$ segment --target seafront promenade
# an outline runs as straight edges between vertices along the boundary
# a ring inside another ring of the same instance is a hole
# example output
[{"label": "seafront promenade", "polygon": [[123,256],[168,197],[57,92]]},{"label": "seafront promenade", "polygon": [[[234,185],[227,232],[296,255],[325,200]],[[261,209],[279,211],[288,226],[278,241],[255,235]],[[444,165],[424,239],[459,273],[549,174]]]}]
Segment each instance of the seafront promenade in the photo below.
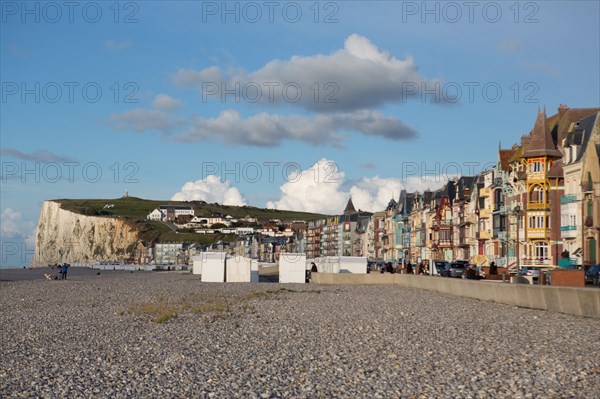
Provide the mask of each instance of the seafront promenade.
[{"label": "seafront promenade", "polygon": [[477,300],[401,286],[356,285],[200,283],[198,276],[179,272],[98,272],[77,274],[74,268],[67,281],[5,281],[0,283],[0,323],[3,327],[0,345],[0,397],[124,397],[377,398],[447,397],[498,398],[597,398],[600,374],[598,320]]}]

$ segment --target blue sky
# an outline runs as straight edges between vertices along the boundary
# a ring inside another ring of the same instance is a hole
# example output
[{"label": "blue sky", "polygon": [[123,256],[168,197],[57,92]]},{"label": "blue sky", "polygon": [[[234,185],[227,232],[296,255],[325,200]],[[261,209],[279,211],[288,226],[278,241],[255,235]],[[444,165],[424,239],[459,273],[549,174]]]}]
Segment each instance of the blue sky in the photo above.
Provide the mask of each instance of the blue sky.
[{"label": "blue sky", "polygon": [[499,141],[507,148],[532,128],[538,106],[546,106],[550,116],[561,103],[573,107],[597,107],[600,103],[600,9],[597,1],[483,2],[429,2],[227,2],[148,1],[144,2],[75,2],[72,11],[61,2],[2,2],[0,39],[2,184],[1,199],[3,265],[26,263],[42,201],[54,198],[116,198],[126,191],[141,198],[188,199],[335,213],[351,194],[358,207],[376,211],[402,188],[416,191],[439,186],[458,169],[466,175],[471,166],[477,172],[496,159]]}]

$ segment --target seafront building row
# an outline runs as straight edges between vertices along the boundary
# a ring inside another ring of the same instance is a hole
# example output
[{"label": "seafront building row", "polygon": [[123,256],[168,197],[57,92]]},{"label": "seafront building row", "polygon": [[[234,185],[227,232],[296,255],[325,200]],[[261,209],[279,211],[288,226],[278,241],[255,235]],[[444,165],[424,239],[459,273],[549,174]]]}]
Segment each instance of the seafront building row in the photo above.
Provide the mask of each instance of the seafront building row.
[{"label": "seafront building row", "polygon": [[545,110],[539,110],[532,130],[509,149],[499,148],[495,166],[475,176],[462,176],[448,182],[440,190],[409,193],[402,191],[396,199],[392,198],[385,210],[370,214],[355,210],[350,199],[342,215],[309,222],[306,237],[306,252],[308,257],[332,256],[366,256],[369,260],[398,263],[438,260],[465,260],[478,265],[487,265],[494,261],[499,266],[588,266],[598,263],[600,225],[600,108],[573,109],[561,104],[556,114],[548,117]]},{"label": "seafront building row", "polygon": [[[573,109],[561,104],[556,114],[548,117],[545,110],[539,110],[531,131],[508,149],[499,148],[495,166],[475,176],[462,176],[450,180],[441,189],[421,192],[402,192],[390,200],[386,208],[373,213],[355,209],[351,198],[341,214],[307,222],[299,221],[284,223],[278,220],[234,219],[226,215],[213,215],[207,219],[194,216],[193,210],[162,206],[147,217],[154,220],[176,220],[199,233],[227,233],[237,235],[232,242],[218,242],[209,246],[179,243],[157,243],[150,247],[139,246],[135,259],[142,263],[187,263],[195,253],[210,250],[223,251],[268,262],[275,262],[281,252],[306,253],[308,259],[329,256],[365,256],[369,261],[398,263],[465,260],[478,265],[489,265],[492,261],[501,267],[543,266],[586,266],[597,264],[600,240],[600,108]],[[244,226],[233,227],[236,223]]]}]

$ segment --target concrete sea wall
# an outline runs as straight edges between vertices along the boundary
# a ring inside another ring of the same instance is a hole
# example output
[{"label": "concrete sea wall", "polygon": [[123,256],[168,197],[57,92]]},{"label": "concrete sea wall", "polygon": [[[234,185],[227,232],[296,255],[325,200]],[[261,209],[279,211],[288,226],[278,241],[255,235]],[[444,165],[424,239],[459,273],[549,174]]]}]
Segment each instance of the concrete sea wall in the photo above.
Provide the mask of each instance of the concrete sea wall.
[{"label": "concrete sea wall", "polygon": [[312,273],[312,283],[321,284],[350,285],[370,285],[374,284],[416,288],[510,305],[557,312],[600,319],[600,289],[592,288],[561,287],[503,283],[495,282],[473,281],[458,279],[400,274],[342,274]]}]

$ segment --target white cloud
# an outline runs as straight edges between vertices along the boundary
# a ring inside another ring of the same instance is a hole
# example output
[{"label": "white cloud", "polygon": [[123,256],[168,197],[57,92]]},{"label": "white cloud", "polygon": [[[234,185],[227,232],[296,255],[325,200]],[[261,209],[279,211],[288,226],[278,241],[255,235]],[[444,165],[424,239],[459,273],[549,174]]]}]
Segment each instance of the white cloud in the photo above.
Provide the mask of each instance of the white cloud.
[{"label": "white cloud", "polygon": [[387,116],[375,111],[363,110],[350,113],[320,114],[311,116],[270,114],[264,112],[245,118],[237,111],[232,109],[224,110],[215,118],[194,117],[188,120],[173,120],[168,113],[161,110],[150,110],[139,108],[110,116],[110,123],[116,131],[135,131],[139,132],[156,131],[168,134],[175,140],[183,142],[200,142],[208,140],[219,140],[227,144],[249,145],[263,147],[275,147],[287,140],[304,142],[316,145],[324,144],[341,145],[346,138],[347,133],[353,132],[367,136],[377,136],[392,140],[412,139],[418,136],[417,131],[394,116]]},{"label": "white cloud", "polygon": [[237,188],[231,186],[229,181],[222,181],[218,176],[210,175],[204,179],[193,182],[188,182],[184,184],[180,191],[173,195],[171,200],[176,201],[185,201],[200,200],[208,203],[212,203],[216,202],[220,204],[240,206],[246,205],[246,201],[242,196]]},{"label": "white cloud", "polygon": [[331,144],[338,145],[344,141],[346,132],[353,131],[368,136],[378,136],[394,140],[413,138],[417,136],[416,131],[395,117],[385,116],[378,112],[366,110],[351,113],[331,114],[318,114],[314,116],[305,116],[293,115],[287,116],[262,113],[244,119],[236,110],[225,110],[216,118],[196,118],[187,132],[176,136],[177,140],[188,142],[202,141],[217,138],[229,144],[241,144],[268,147],[278,146],[284,140],[300,141],[315,144]]},{"label": "white cloud", "polygon": [[110,122],[114,129],[118,131],[132,131],[142,132],[155,130],[165,133],[169,132],[174,128],[176,124],[170,120],[169,116],[165,112],[157,110],[149,110],[138,108],[120,113],[111,115]]},{"label": "white cloud", "polygon": [[[417,67],[410,56],[403,60],[398,59],[376,46],[369,39],[354,33],[347,38],[343,48],[329,55],[293,56],[287,60],[272,60],[256,71],[250,72],[231,70],[224,70],[215,66],[199,71],[183,69],[173,76],[174,82],[181,85],[197,87],[201,90],[205,99],[230,100],[233,96],[224,96],[225,90],[235,89],[239,86],[239,100],[264,105],[275,105],[288,104],[319,112],[330,111],[352,111],[360,109],[369,109],[392,102],[404,102],[412,97],[421,98],[421,91],[426,88],[433,89],[435,81],[420,76]],[[438,99],[441,103],[446,100]]]},{"label": "white cloud", "polygon": [[35,224],[31,221],[23,220],[23,216],[21,212],[10,208],[5,208],[0,215],[0,235],[4,238],[8,238],[21,239],[29,237],[32,233],[32,231],[35,227]]},{"label": "white cloud", "polygon": [[292,172],[285,183],[280,187],[281,197],[278,201],[271,201],[266,204],[267,208],[301,211],[329,214],[336,214],[342,211],[348,199],[347,194],[342,191],[341,187],[345,176],[343,172],[340,172],[335,162],[323,158],[306,170]]},{"label": "white cloud", "polygon": [[183,102],[170,96],[166,94],[159,94],[154,99],[152,104],[154,108],[159,109],[170,111],[168,110],[174,110],[181,107]]},{"label": "white cloud", "polygon": [[398,200],[400,192],[403,188],[408,192],[438,189],[446,183],[447,179],[437,176],[426,176],[422,177],[412,176],[406,179],[373,177],[365,177],[355,182],[349,183],[344,182],[345,173],[340,171],[335,162],[323,158],[306,170],[299,173],[293,173],[280,188],[281,196],[279,200],[269,202],[265,205],[269,208],[331,214],[339,214],[343,211],[348,200],[351,196],[355,208],[372,212],[384,210],[387,205],[392,198]]},{"label": "white cloud", "polygon": [[[310,212],[325,214],[339,214],[343,211],[348,200],[351,196],[356,209],[373,212],[384,210],[391,198],[398,200],[400,191],[404,189],[408,192],[434,190],[443,186],[448,180],[446,176],[411,176],[405,179],[395,178],[383,178],[378,176],[364,177],[356,181],[346,181],[344,172],[340,170],[336,162],[323,158],[305,170],[292,170],[285,183],[280,186],[280,199],[266,203],[266,208]],[[237,188],[233,187],[229,181],[222,181],[218,176],[210,175],[204,179],[185,183],[179,192],[173,195],[171,199],[175,201],[184,201],[201,200],[210,203],[216,202],[221,204],[240,206],[246,205],[246,201]]]},{"label": "white cloud", "polygon": [[398,199],[400,192],[403,188],[403,185],[399,179],[389,178],[382,178],[378,176],[372,177],[365,177],[361,179],[352,186],[349,191],[349,196],[351,196],[354,204],[357,209],[367,210],[372,212],[384,210],[389,202],[393,198]]},{"label": "white cloud", "polygon": [[192,70],[186,69],[180,69],[177,74],[173,76],[173,80],[176,84],[184,86],[191,85],[197,85],[201,87],[202,83],[207,82],[222,82],[226,79],[220,68],[215,66],[213,66],[200,71],[200,72]]},{"label": "white cloud", "polygon": [[444,174],[440,175],[412,176],[403,180],[402,183],[404,188],[409,192],[423,192],[429,190],[435,190],[440,188],[450,180],[454,177],[454,175]]},{"label": "white cloud", "polygon": [[43,149],[35,151],[31,153],[25,153],[19,150],[12,148],[4,147],[0,149],[0,156],[8,156],[23,160],[30,161],[45,163],[54,162],[69,162],[75,160],[67,156],[63,156],[55,154],[50,151]]},{"label": "white cloud", "polygon": [[[417,138],[418,132],[395,116],[387,116],[374,110],[378,106],[391,102],[401,102],[410,97],[419,97],[422,90],[439,83],[425,79],[419,75],[412,59],[400,60],[376,46],[363,36],[353,34],[346,39],[344,48],[329,55],[293,56],[287,60],[272,60],[252,73],[232,68],[224,69],[214,66],[198,71],[182,69],[172,78],[177,84],[198,87],[203,91],[203,102],[215,96],[216,100],[240,102],[247,100],[262,107],[286,103],[305,109],[301,114],[288,113],[278,114],[263,112],[244,117],[235,109],[225,109],[216,117],[192,116],[186,120],[174,121],[167,112],[182,106],[181,102],[165,94],[158,95],[153,102],[153,110],[137,109],[111,115],[110,122],[116,130],[131,130],[141,132],[152,130],[170,134],[173,139],[184,142],[198,142],[208,140],[219,140],[225,143],[266,147],[275,147],[286,141],[297,141],[318,145],[323,144],[340,146],[350,132],[394,140]],[[428,95],[432,101],[441,101],[436,96]],[[305,115],[305,110],[314,111],[314,114]],[[290,100],[298,94],[297,103]],[[217,93],[209,94],[216,87]],[[283,87],[292,88],[291,93]],[[206,84],[212,85],[208,90]]]},{"label": "white cloud", "polygon": [[2,236],[14,237],[20,235],[21,231],[19,227],[19,223],[22,216],[20,212],[16,211],[11,208],[5,208],[0,215],[1,224],[0,228],[0,232]]},{"label": "white cloud", "polygon": [[158,131],[164,133],[169,133],[176,128],[185,125],[186,121],[182,119],[174,120],[168,113],[184,105],[181,101],[161,92],[152,102],[153,109],[149,109],[137,108],[119,113],[112,114],[109,121],[113,128],[118,131],[135,131],[139,132],[152,131]]}]

